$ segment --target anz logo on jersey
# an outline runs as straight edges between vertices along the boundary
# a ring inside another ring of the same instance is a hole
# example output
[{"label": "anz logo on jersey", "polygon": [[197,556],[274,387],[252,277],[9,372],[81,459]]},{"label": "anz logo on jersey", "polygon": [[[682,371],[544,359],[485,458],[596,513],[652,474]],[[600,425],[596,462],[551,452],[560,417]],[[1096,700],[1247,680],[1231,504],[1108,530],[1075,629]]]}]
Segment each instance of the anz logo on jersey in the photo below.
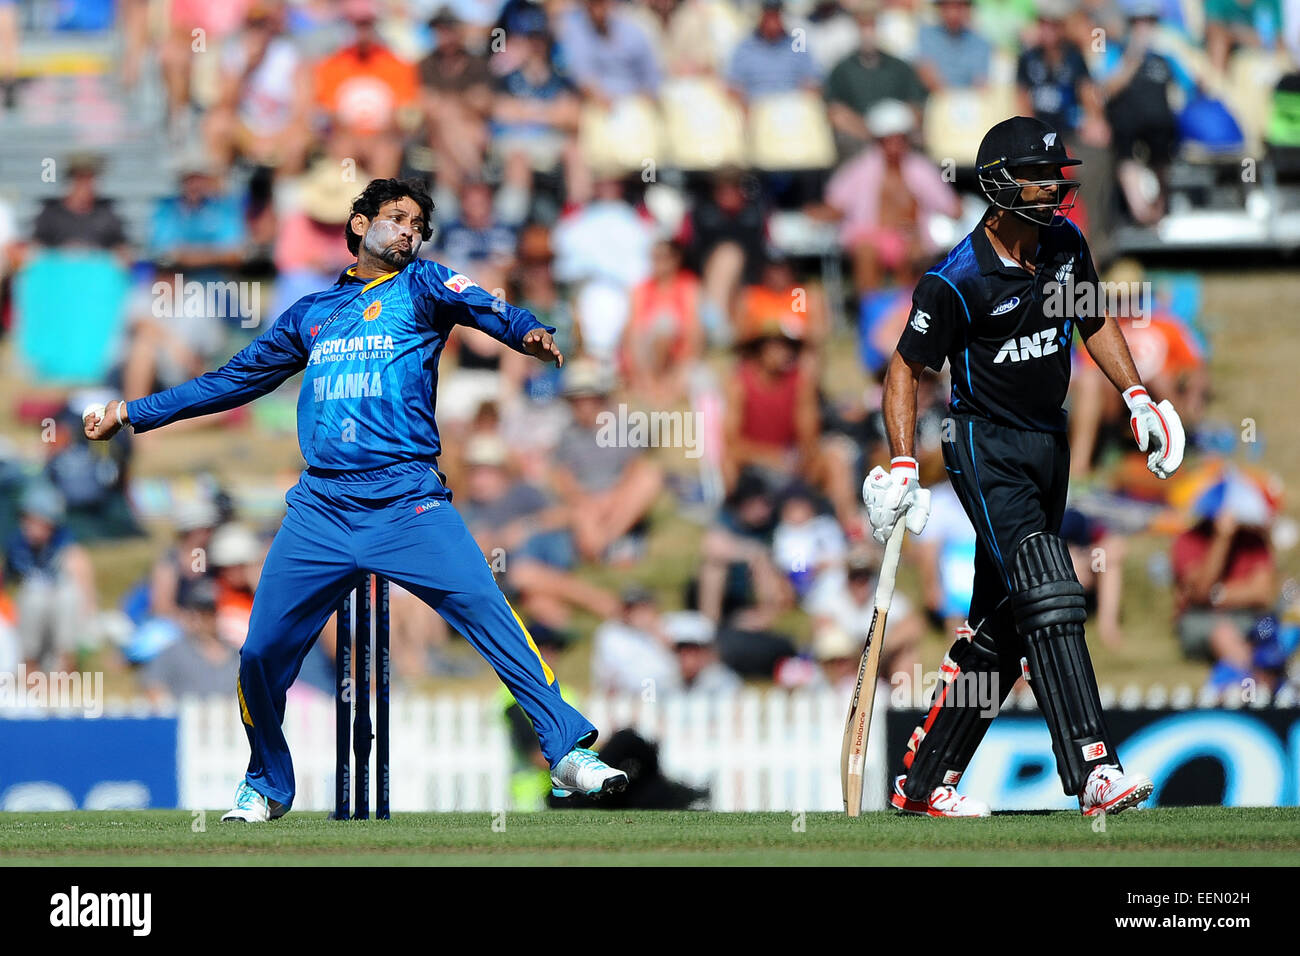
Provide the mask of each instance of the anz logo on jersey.
[{"label": "anz logo on jersey", "polygon": [[1005,361],[1020,362],[1051,355],[1059,350],[1055,326],[1028,336],[1021,336],[1018,340],[1014,338],[1007,340],[1002,346],[994,360],[994,364],[1000,364]]}]

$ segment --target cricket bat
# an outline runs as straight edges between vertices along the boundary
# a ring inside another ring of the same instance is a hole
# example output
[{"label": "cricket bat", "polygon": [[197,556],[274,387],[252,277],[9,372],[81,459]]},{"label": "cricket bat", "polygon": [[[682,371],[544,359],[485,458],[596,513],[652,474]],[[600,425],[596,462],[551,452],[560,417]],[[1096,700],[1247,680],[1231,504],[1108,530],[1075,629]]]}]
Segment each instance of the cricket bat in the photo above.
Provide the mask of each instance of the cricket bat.
[{"label": "cricket bat", "polygon": [[901,547],[905,534],[905,522],[901,518],[896,524],[887,542],[878,578],[870,629],[861,658],[856,684],[847,717],[842,745],[841,762],[842,792],[846,811],[850,817],[856,817],[861,813],[865,758],[886,621],[893,594]]}]

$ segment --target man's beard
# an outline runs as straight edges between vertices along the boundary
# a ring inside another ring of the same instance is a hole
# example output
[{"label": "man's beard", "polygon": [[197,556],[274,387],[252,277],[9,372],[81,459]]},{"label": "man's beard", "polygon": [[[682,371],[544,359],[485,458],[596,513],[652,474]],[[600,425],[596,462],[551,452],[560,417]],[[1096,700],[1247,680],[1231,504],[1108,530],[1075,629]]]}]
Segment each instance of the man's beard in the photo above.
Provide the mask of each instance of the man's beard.
[{"label": "man's beard", "polygon": [[400,247],[400,229],[389,220],[381,220],[374,223],[367,232],[363,242],[366,252],[395,269],[400,269],[411,262],[417,256],[422,240],[418,235],[412,238],[408,250]]},{"label": "man's beard", "polygon": [[403,267],[414,259],[416,254],[415,249],[403,249],[399,247],[390,247],[386,250],[377,254],[378,258],[386,264],[398,269]]}]

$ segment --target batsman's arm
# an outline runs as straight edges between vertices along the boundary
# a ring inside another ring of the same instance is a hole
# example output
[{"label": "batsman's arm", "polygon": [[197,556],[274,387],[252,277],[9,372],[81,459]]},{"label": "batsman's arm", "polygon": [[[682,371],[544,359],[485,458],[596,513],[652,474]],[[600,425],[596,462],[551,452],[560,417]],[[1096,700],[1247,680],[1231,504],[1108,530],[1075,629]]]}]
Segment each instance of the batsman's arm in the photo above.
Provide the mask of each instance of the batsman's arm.
[{"label": "batsman's arm", "polygon": [[1142,384],[1126,340],[1115,319],[1104,314],[1101,322],[1092,331],[1084,331],[1084,325],[1080,326],[1084,344],[1097,365],[1116,389],[1122,393],[1133,386]]},{"label": "batsman's arm", "polygon": [[897,350],[892,357],[886,377],[882,402],[882,412],[892,457],[903,457],[914,458],[914,450],[918,387],[924,364],[906,359]]},{"label": "batsman's arm", "polygon": [[915,459],[914,451],[918,385],[925,368],[941,371],[958,338],[958,330],[970,327],[965,304],[952,284],[938,273],[926,273],[918,282],[912,297],[912,309],[887,370],[881,409],[892,458]]}]

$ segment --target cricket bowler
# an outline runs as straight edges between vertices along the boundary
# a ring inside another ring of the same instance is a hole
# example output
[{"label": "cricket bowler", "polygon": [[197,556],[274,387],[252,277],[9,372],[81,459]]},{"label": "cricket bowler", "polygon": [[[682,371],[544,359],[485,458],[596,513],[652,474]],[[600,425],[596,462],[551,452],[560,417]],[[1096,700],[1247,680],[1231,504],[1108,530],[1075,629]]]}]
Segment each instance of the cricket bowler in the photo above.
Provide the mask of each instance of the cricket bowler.
[{"label": "cricket bowler", "polygon": [[[978,534],[969,624],[945,658],[930,710],[907,744],[902,774],[895,778],[890,803],[901,811],[940,817],[988,816],[989,806],[955,789],[995,713],[987,698],[1002,702],[1023,673],[1046,720],[1064,792],[1077,797],[1083,814],[1116,813],[1145,801],[1154,788],[1147,776],[1124,772],[1104,718],[1084,632],[1084,594],[1059,531],[1067,495],[1069,456],[1064,405],[1070,374],[1071,343],[1076,330],[1095,362],[1128,403],[1134,437],[1154,475],[1167,480],[1181,464],[1184,446],[1183,426],[1169,402],[1153,403],[1139,378],[1122,332],[1097,304],[1098,278],[1085,238],[1066,217],[1079,181],[1065,178],[1063,168],[1077,165],[1047,123],[1017,116],[990,128],[977,151],[977,180],[990,205],[976,228],[916,284],[911,314],[888,368],[882,407],[891,451],[891,468],[874,467],[862,488],[875,538],[883,543],[901,517],[913,531],[924,527],[930,495],[919,486],[914,449],[917,386],[925,367],[938,371],[949,362],[952,386],[943,456],[949,480]],[[1091,296],[1071,294],[1091,283]],[[957,692],[978,686],[984,693]]]},{"label": "cricket bowler", "polygon": [[435,412],[439,356],[457,324],[479,329],[518,351],[562,366],[552,333],[529,312],[498,300],[463,275],[417,255],[431,235],[432,200],[418,181],[373,180],[353,203],[343,236],[356,260],[331,287],[298,300],[265,332],[221,367],[173,388],[130,402],[118,400],[86,410],[85,433],[90,439],[108,440],[124,425],[142,433],[184,419],[230,410],[270,392],[296,373],[303,373],[297,408],[298,443],[308,468],[286,496],[287,512],[267,556],[240,659],[237,699],[252,755],[226,821],[264,822],[284,815],[293,805],[296,781],[282,726],[288,689],[331,612],[362,571],[378,573],[420,597],[470,642],[489,663],[531,720],[548,763],[555,795],[612,793],[625,789],[628,776],[604,764],[590,748],[598,736],[596,728],[561,696],[560,687],[522,622],[495,583],[491,570],[454,506],[437,464],[441,450]]}]

